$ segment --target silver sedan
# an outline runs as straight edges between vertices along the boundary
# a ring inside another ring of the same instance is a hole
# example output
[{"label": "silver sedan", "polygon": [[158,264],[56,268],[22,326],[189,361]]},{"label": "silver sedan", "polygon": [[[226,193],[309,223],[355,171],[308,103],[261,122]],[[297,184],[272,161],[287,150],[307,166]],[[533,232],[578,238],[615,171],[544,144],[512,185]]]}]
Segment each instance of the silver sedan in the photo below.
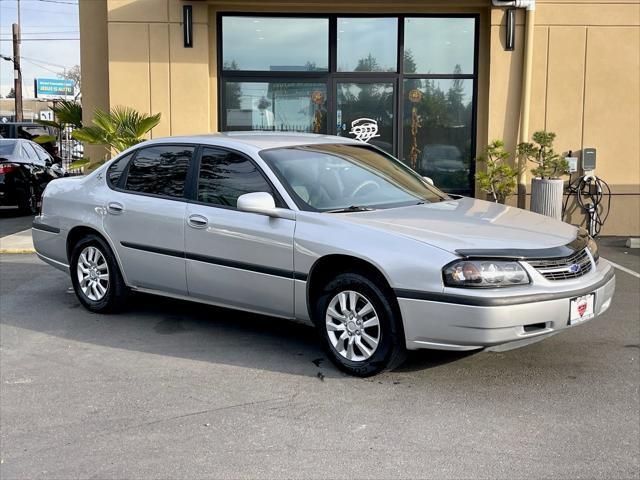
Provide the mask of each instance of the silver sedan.
[{"label": "silver sedan", "polygon": [[471,198],[449,196],[397,160],[372,146],[344,138],[299,134],[231,133],[151,140],[130,149],[87,176],[52,181],[45,191],[41,214],[33,222],[33,240],[40,259],[70,274],[78,300],[90,311],[105,312],[121,309],[130,290],[150,293],[309,322],[315,325],[330,358],[344,371],[364,377],[398,365],[408,350],[424,348],[447,350],[506,349],[525,345],[591,320],[609,308],[615,287],[614,270],[606,260],[599,258],[596,243],[578,228],[534,213]]}]

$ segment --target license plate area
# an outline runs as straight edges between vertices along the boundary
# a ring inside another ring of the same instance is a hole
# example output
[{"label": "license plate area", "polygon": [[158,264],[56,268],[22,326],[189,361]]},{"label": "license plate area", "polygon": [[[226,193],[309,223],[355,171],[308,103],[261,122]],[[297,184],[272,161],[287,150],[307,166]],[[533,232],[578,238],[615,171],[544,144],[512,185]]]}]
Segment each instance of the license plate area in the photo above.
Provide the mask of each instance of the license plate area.
[{"label": "license plate area", "polygon": [[589,294],[574,298],[570,300],[570,308],[569,325],[575,325],[593,318],[595,314],[595,296],[594,292]]}]

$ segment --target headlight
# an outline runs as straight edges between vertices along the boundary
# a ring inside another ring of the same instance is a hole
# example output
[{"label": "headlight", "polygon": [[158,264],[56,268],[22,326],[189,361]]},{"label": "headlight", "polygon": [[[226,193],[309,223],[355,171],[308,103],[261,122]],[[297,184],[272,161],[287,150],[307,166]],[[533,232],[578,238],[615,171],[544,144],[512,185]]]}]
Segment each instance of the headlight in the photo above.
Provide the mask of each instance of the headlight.
[{"label": "headlight", "polygon": [[444,267],[443,271],[444,281],[447,286],[460,287],[470,287],[483,288],[500,287],[520,285],[525,285],[530,283],[529,276],[520,264],[514,261],[488,260],[458,260]]},{"label": "headlight", "polygon": [[591,237],[590,236],[587,244],[587,248],[591,254],[595,262],[597,262],[599,258],[598,247],[598,246],[595,240]]}]

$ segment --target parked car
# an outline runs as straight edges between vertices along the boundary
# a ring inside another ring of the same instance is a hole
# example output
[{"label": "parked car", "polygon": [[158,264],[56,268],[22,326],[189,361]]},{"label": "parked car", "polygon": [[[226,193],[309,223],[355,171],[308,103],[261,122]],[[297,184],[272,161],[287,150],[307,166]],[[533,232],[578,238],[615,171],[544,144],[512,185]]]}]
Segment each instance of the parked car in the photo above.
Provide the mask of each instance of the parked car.
[{"label": "parked car", "polygon": [[0,139],[0,206],[15,206],[25,213],[35,213],[43,191],[51,180],[65,176],[66,172],[59,164],[55,163],[53,157],[39,145],[32,141],[19,139]]},{"label": "parked car", "polygon": [[70,274],[78,300],[92,312],[107,312],[121,308],[130,289],[314,323],[331,360],[346,372],[363,377],[400,364],[407,349],[476,350],[486,348],[516,348],[586,322],[608,309],[616,286],[612,266],[598,255],[597,244],[581,229],[531,212],[471,198],[451,198],[397,160],[373,146],[340,137],[303,134],[231,133],[150,140],[128,150],[87,176],[53,181],[45,191],[42,212],[33,222],[33,242],[40,259]]},{"label": "parked car", "polygon": [[58,155],[58,147],[56,141],[39,142],[38,139],[42,137],[54,138],[59,135],[56,128],[32,122],[0,122],[0,138],[22,139],[34,141],[39,144],[56,159],[56,162],[60,162]]}]

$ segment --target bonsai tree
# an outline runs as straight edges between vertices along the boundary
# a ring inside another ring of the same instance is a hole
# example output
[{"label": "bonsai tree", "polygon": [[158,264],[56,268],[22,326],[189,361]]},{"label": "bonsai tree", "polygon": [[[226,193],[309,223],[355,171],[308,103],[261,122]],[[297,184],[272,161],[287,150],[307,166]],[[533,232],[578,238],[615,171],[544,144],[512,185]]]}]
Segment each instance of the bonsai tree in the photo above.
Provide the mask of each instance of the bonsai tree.
[{"label": "bonsai tree", "polygon": [[[73,131],[72,137],[79,141],[89,144],[98,145],[104,145],[109,151],[120,152],[145,140],[145,135],[160,123],[161,114],[150,115],[142,114],[130,107],[114,107],[108,112],[98,109],[95,112],[92,125],[83,127]],[[83,159],[73,163],[70,168],[86,167],[90,169],[100,165],[106,161],[106,158],[93,162],[88,159]]]},{"label": "bonsai tree", "polygon": [[503,141],[499,140],[493,140],[486,148],[484,154],[476,159],[477,162],[486,164],[486,171],[476,173],[475,177],[479,184],[481,190],[492,196],[494,202],[504,204],[509,196],[514,194],[516,187],[517,170],[507,163],[510,158],[510,154],[505,150]]},{"label": "bonsai tree", "polygon": [[537,164],[538,166],[530,171],[534,176],[543,179],[558,179],[569,172],[569,167],[568,162],[553,150],[553,143],[556,137],[556,133],[543,131],[537,131],[532,135],[533,143],[526,142],[520,143],[517,147],[517,152],[520,157]]}]

